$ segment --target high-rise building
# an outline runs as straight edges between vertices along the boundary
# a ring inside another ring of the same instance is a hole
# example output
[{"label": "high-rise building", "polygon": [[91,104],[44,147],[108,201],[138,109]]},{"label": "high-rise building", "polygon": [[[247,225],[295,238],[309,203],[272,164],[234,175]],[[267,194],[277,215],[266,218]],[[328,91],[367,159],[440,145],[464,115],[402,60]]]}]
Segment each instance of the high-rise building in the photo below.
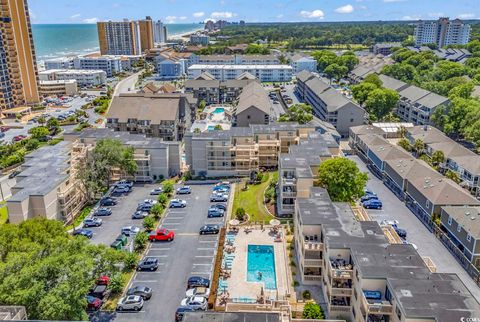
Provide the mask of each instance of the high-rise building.
[{"label": "high-rise building", "polygon": [[154,23],[154,42],[157,43],[165,43],[167,40],[167,29],[166,27],[161,20],[158,20],[158,21]]},{"label": "high-rise building", "polygon": [[471,26],[458,19],[451,21],[447,18],[441,18],[436,21],[418,21],[414,34],[415,40],[415,44],[419,46],[424,44],[435,43],[439,48],[450,45],[461,45],[466,44],[469,42]]},{"label": "high-rise building", "polygon": [[146,19],[138,21],[130,21],[126,19],[123,21],[118,21],[98,22],[97,26],[101,55],[137,55],[141,54],[145,51],[154,47],[153,30],[153,22],[149,16]]},{"label": "high-rise building", "polygon": [[5,109],[17,106],[36,103],[39,101],[38,85],[38,76],[35,53],[32,35],[27,0],[2,0],[0,3],[0,109]]}]

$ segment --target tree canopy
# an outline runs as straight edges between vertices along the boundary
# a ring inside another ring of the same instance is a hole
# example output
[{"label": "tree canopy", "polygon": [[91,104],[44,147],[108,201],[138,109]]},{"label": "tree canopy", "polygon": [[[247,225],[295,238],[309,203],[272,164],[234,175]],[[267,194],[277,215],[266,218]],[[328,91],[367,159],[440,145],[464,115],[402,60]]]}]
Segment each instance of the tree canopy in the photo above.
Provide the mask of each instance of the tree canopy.
[{"label": "tree canopy", "polygon": [[30,219],[18,225],[4,224],[0,230],[0,303],[7,305],[22,305],[26,307],[29,318],[44,320],[87,320],[85,309],[87,304],[85,296],[93,285],[96,278],[102,274],[111,276],[118,272],[119,264],[123,263],[126,254],[106,246],[98,246],[90,244],[85,237],[73,237],[67,234],[61,222],[43,219]]},{"label": "tree canopy", "polygon": [[333,158],[322,162],[319,167],[318,172],[318,184],[328,190],[328,192],[332,201],[343,202],[349,202],[361,197],[364,193],[364,189],[368,180],[368,174],[360,172],[355,162],[346,158]]},{"label": "tree canopy", "polygon": [[297,122],[300,124],[305,124],[309,122],[313,119],[312,110],[311,106],[307,104],[297,104],[293,105],[289,108],[288,109],[286,113],[281,115],[278,120],[280,122]]}]

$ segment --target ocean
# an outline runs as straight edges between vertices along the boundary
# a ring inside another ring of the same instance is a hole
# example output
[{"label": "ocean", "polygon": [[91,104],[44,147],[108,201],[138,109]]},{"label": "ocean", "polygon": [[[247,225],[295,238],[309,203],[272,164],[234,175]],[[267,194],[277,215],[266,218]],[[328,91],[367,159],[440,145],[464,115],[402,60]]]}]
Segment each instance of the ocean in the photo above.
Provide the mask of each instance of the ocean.
[{"label": "ocean", "polygon": [[[48,59],[66,56],[85,54],[99,50],[98,38],[96,24],[33,24],[32,29],[36,52],[37,60],[42,61]],[[177,35],[204,28],[199,24],[166,24],[167,30],[169,36]]]}]

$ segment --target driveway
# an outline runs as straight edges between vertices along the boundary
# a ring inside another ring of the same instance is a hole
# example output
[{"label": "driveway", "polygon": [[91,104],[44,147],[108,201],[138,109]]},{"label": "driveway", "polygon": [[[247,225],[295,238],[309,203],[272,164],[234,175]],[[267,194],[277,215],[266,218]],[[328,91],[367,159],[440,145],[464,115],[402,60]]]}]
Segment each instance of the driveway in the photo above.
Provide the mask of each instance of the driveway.
[{"label": "driveway", "polygon": [[431,233],[427,229],[415,215],[384,185],[382,181],[372,174],[366,167],[364,162],[357,156],[349,156],[348,158],[355,161],[360,170],[369,174],[368,188],[377,193],[383,204],[383,210],[366,210],[373,220],[381,221],[385,219],[393,219],[399,221],[399,227],[407,230],[407,241],[414,244],[418,247],[418,253],[422,256],[426,256],[431,258],[437,267],[437,272],[444,273],[456,273],[477,300],[480,301],[480,288],[474,284],[469,275],[436,237]]},{"label": "driveway", "polygon": [[187,208],[169,209],[164,218],[161,226],[175,232],[175,238],[173,242],[155,242],[150,244],[147,249],[146,256],[158,258],[160,264],[158,270],[153,272],[136,272],[130,286],[145,285],[153,288],[153,296],[139,313],[116,313],[112,319],[120,321],[173,321],[175,312],[185,295],[187,279],[191,276],[196,275],[211,279],[218,243],[219,235],[198,236],[200,227],[208,223],[224,224],[225,218],[207,218],[207,211],[210,206],[209,197],[212,190],[212,185],[198,185],[192,187],[192,193],[188,195],[182,195],[178,197],[187,201]]}]

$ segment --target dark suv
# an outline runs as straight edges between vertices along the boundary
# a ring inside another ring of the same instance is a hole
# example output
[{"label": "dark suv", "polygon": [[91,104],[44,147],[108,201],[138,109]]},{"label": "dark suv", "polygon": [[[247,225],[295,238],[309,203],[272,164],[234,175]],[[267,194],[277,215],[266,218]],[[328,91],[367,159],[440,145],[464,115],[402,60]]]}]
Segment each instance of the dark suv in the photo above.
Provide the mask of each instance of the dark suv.
[{"label": "dark suv", "polygon": [[197,287],[207,287],[207,289],[210,285],[210,280],[199,276],[193,276],[189,278],[187,282],[187,289],[189,289]]},{"label": "dark suv", "polygon": [[141,261],[138,265],[137,270],[141,271],[142,270],[148,270],[152,271],[157,269],[158,267],[158,259],[151,257],[147,257]]},{"label": "dark suv", "polygon": [[117,201],[114,199],[109,197],[105,197],[100,200],[100,206],[113,206],[117,204]]}]

